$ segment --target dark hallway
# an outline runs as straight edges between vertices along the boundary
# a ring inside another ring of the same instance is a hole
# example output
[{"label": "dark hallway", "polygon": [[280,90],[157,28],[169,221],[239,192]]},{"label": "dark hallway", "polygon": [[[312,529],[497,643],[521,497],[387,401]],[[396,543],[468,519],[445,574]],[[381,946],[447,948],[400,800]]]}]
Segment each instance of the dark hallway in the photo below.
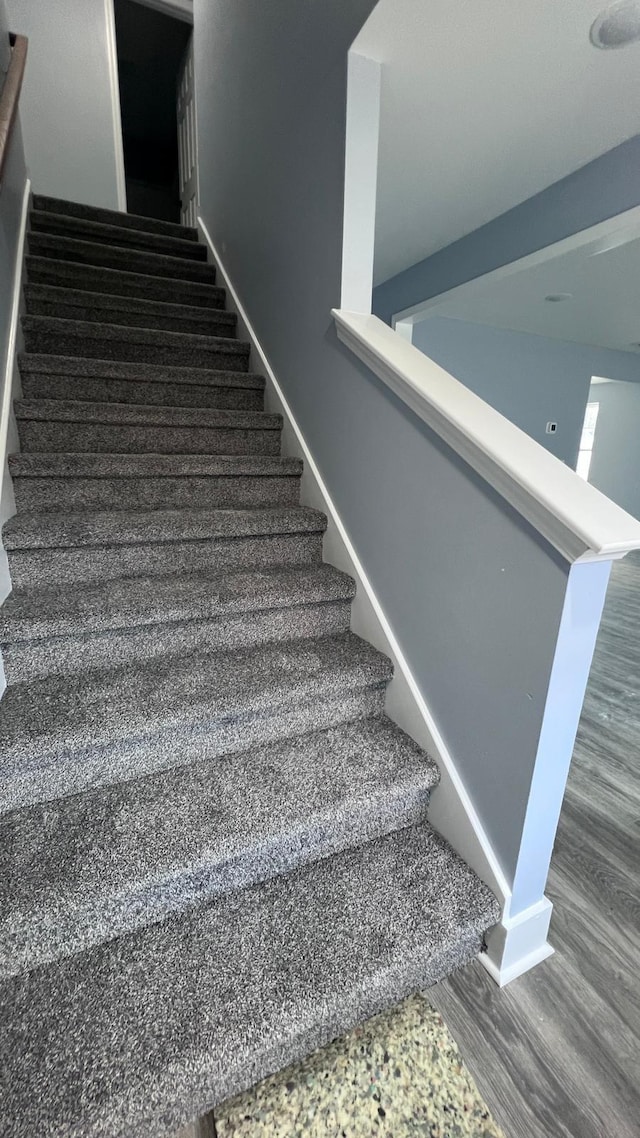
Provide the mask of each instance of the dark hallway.
[{"label": "dark hallway", "polygon": [[178,222],[180,215],[176,102],[176,88],[182,62],[191,33],[191,26],[186,22],[161,13],[133,0],[115,0],[116,35],[128,212]]}]

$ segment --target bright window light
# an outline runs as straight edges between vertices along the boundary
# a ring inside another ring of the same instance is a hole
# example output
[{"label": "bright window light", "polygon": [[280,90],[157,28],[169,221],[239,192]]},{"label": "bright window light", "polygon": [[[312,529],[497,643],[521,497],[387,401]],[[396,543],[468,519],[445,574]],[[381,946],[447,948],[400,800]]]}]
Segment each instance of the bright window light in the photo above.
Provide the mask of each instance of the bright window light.
[{"label": "bright window light", "polygon": [[576,469],[579,476],[588,481],[593,449],[596,425],[600,406],[599,402],[587,402]]}]

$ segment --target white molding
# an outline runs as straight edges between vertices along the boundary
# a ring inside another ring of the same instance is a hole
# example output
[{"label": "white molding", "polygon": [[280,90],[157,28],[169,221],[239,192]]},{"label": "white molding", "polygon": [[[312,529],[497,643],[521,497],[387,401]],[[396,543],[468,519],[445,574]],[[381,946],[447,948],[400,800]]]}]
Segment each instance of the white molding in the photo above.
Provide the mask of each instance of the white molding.
[{"label": "white molding", "polygon": [[381,82],[381,64],[351,49],[348,54],[343,233],[341,283],[341,308],[370,312],[372,302],[379,133]]},{"label": "white molding", "polygon": [[[22,274],[31,189],[31,180],[27,177],[24,184],[20,218],[14,263],[7,339],[3,373],[2,399],[0,409],[0,527],[16,511],[11,479],[7,467],[7,454],[12,403],[19,390],[19,375],[16,361],[20,313]],[[0,605],[11,590],[11,583],[6,553],[0,541]],[[0,655],[0,697],[5,690],[6,682],[2,660]]]},{"label": "white molding", "polygon": [[238,315],[239,334],[251,342],[255,369],[264,371],[267,381],[267,407],[283,414],[283,454],[301,457],[304,462],[301,497],[303,503],[322,510],[329,520],[323,551],[326,560],[351,575],[356,581],[357,591],[352,607],[351,626],[354,632],[373,644],[391,658],[394,666],[394,676],[387,689],[386,712],[434,758],[440,768],[441,782],[431,799],[430,820],[497,896],[506,914],[509,909],[511,892],[499,861],[437,725],[427,705],[348,534],[246,312],[203,220],[198,217],[198,229],[210,251],[228,294],[229,308]]},{"label": "white molding", "polygon": [[133,0],[138,4],[158,11],[164,14],[191,24],[193,24],[193,4],[192,0]]},{"label": "white molding", "polygon": [[394,318],[392,322],[392,327],[394,331],[409,343],[413,343],[413,337],[415,324],[409,320],[403,320]]},{"label": "white molding", "polygon": [[476,472],[511,505],[569,562],[615,559],[640,546],[640,522],[621,509],[456,379],[373,315],[333,309],[339,339]]},{"label": "white molding", "polygon": [[122,212],[126,212],[127,206],[124,155],[119,86],[116,32],[114,7],[113,0],[104,0],[107,55],[111,101],[112,121],[116,175],[116,186],[118,209]]},{"label": "white molding", "polygon": [[630,209],[533,252],[515,261],[502,265],[491,271],[466,281],[444,292],[417,303],[393,315],[392,326],[397,321],[416,323],[428,317],[439,315],[437,309],[448,302],[462,298],[466,299],[483,290],[487,283],[496,283],[516,273],[532,268],[590,244],[595,245],[590,255],[594,256],[635,239],[640,235],[640,205]]},{"label": "white molding", "polygon": [[552,903],[544,896],[540,900],[513,918],[507,917],[488,934],[487,941],[487,950],[478,957],[485,968],[501,988],[553,954],[554,950],[547,939],[552,909]]},{"label": "white molding", "polygon": [[[6,467],[10,419],[13,400],[16,396],[16,388],[19,383],[16,359],[20,313],[22,277],[31,188],[31,180],[27,177],[24,184],[20,218],[13,272],[9,321],[3,377],[2,402],[0,409],[0,477],[4,488],[8,473]],[[0,518],[0,524],[4,523],[10,514]],[[0,604],[8,590],[0,593]],[[0,582],[0,591],[5,582]]]},{"label": "white molding", "polygon": [[548,681],[525,814],[522,824],[518,856],[513,877],[512,914],[525,911],[535,904],[544,893],[592,661],[610,576],[611,562],[573,564],[569,571],[551,669]]}]

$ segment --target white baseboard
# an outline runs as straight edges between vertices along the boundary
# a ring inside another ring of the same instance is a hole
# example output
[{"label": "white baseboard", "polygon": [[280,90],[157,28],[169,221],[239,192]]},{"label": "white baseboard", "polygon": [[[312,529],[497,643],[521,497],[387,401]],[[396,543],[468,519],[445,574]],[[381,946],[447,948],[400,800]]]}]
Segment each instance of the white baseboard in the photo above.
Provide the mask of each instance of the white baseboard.
[{"label": "white baseboard", "polygon": [[[7,453],[16,448],[15,421],[12,428],[12,414],[13,400],[20,395],[20,382],[17,364],[17,357],[21,296],[22,275],[31,188],[31,181],[27,177],[24,185],[18,236],[13,271],[12,289],[6,349],[2,379],[0,410],[0,528],[15,512],[15,502],[12,483],[7,466]],[[6,553],[0,541],[0,605],[11,591],[11,583]],[[6,682],[2,661],[0,656],[0,696],[4,693]]]},{"label": "white baseboard", "polygon": [[[16,448],[15,425],[12,421],[13,400],[20,395],[20,382],[17,364],[17,358],[21,297],[22,275],[31,188],[31,180],[27,178],[24,185],[19,230],[14,261],[11,298],[6,349],[2,379],[2,389],[0,411],[0,527],[16,512],[12,484],[7,467],[7,453]],[[6,555],[0,546],[0,604],[10,592],[11,586]]]},{"label": "white baseboard", "polygon": [[513,918],[505,917],[487,936],[487,951],[481,954],[480,959],[489,973],[501,988],[553,954],[554,950],[547,940],[552,909],[552,903],[544,896],[541,900]]},{"label": "white baseboard", "polygon": [[[351,626],[353,631],[385,653],[394,663],[394,676],[388,688],[385,708],[388,715],[437,761],[441,775],[440,785],[432,796],[429,818],[433,825],[494,892],[503,909],[503,922],[497,928],[507,936],[511,891],[494,850],[447,747],[379,602],[270,364],[203,220],[198,217],[198,228],[227,291],[229,309],[238,316],[238,334],[252,344],[252,369],[266,375],[266,409],[283,414],[282,454],[302,458],[304,465],[300,501],[325,513],[329,521],[323,548],[324,559],[356,579],[356,595],[352,607]],[[499,970],[484,952],[481,958],[497,982],[501,983]],[[509,967],[516,967],[514,958]]]}]

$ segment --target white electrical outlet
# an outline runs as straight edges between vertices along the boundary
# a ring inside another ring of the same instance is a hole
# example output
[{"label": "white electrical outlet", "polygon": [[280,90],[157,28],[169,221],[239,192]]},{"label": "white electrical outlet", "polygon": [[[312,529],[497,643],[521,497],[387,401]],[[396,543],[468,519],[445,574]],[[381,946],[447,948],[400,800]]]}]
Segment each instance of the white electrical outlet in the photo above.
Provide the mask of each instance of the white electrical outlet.
[{"label": "white electrical outlet", "polygon": [[546,425],[546,434],[552,434],[557,432],[557,422],[549,421]]}]

